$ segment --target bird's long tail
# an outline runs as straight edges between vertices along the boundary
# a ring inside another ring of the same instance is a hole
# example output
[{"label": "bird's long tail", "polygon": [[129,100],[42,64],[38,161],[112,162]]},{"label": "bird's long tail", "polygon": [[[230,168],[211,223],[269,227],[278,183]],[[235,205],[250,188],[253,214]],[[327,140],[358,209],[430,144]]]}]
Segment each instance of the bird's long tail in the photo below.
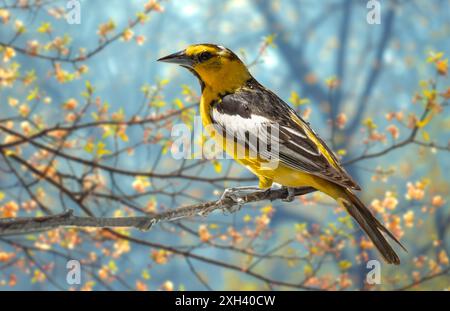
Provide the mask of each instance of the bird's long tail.
[{"label": "bird's long tail", "polygon": [[400,264],[400,260],[398,256],[386,239],[383,234],[383,232],[389,236],[393,240],[406,251],[405,247],[400,243],[397,239],[371,212],[351,190],[342,188],[341,195],[338,199],[343,205],[351,216],[357,221],[360,226],[368,236],[378,250],[386,261],[387,263],[399,265]]}]

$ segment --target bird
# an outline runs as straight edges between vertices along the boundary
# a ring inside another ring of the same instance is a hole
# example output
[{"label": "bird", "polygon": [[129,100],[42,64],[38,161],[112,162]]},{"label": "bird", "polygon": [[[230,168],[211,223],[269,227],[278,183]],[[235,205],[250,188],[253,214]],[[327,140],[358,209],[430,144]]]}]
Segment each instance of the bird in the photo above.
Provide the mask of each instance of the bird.
[{"label": "bird", "polygon": [[[396,265],[400,264],[399,256],[386,239],[384,233],[406,251],[406,249],[392,233],[377,219],[355,193],[360,187],[344,168],[334,153],[305,120],[292,108],[273,92],[258,82],[241,59],[229,49],[220,45],[206,43],[191,45],[180,51],[158,59],[158,61],[177,64],[187,69],[198,78],[202,92],[199,109],[203,125],[207,130],[208,134],[221,143],[227,153],[259,178],[258,190],[269,189],[276,184],[288,188],[290,197],[294,192],[294,188],[311,187],[331,197],[353,217],[372,242],[387,263]],[[249,136],[274,136],[270,130],[263,131],[264,128],[273,128],[277,135],[273,140],[276,147],[260,148],[257,143],[249,143]],[[238,156],[235,146],[242,147],[245,151],[243,156]],[[267,165],[275,160],[278,165]],[[237,190],[233,187],[230,191]]]}]

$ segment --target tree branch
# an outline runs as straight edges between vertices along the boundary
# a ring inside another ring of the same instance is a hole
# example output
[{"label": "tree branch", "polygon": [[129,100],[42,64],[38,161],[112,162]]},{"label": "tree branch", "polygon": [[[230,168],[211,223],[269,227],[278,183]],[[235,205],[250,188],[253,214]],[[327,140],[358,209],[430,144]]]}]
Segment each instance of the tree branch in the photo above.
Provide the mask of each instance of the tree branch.
[{"label": "tree branch", "polygon": [[[108,38],[104,38],[104,41],[102,42],[96,47],[88,52],[87,54],[74,56],[69,55],[65,57],[60,56],[59,54],[54,56],[52,55],[36,53],[31,53],[27,48],[13,45],[13,44],[8,42],[0,41],[0,47],[11,47],[16,51],[27,56],[40,59],[47,60],[53,62],[57,62],[70,63],[74,64],[85,61],[96,55],[109,45],[121,38],[124,33],[127,29],[132,29],[136,27],[141,21],[141,17],[138,17],[131,21],[129,23],[124,29],[118,32],[112,36]],[[149,7],[142,12],[146,15],[149,15],[153,10],[153,9]]]},{"label": "tree branch", "polygon": [[[62,213],[43,217],[26,217],[6,218],[0,219],[0,236],[22,234],[26,234],[38,231],[45,231],[63,227],[96,227],[101,228],[110,227],[130,227],[145,231],[149,230],[155,224],[161,222],[167,222],[197,216],[205,216],[216,210],[228,211],[232,213],[238,210],[232,208],[237,204],[230,198],[226,196],[217,200],[185,206],[155,214],[146,216],[126,217],[81,217],[73,215],[73,210],[68,210]],[[269,189],[265,191],[258,191],[252,192],[242,197],[241,205],[264,200],[271,200],[286,199],[288,196],[288,191],[283,188],[279,189]],[[296,189],[295,196],[304,195],[316,190],[310,187]]]},{"label": "tree branch", "polygon": [[[347,161],[343,163],[344,166],[356,163],[357,162],[368,159],[382,156],[392,151],[410,144],[415,144],[420,145],[425,147],[434,148],[445,151],[450,151],[450,145],[444,146],[440,146],[433,142],[427,143],[416,140],[416,137],[420,129],[420,127],[416,124],[412,129],[408,137],[401,141],[393,144],[391,146],[379,151],[371,153],[365,153],[359,156]],[[419,120],[421,122],[423,122],[431,112],[432,108],[431,104],[427,104],[427,105]]]},{"label": "tree branch", "polygon": [[400,288],[396,288],[395,291],[404,291],[413,288],[418,285],[426,282],[439,277],[449,275],[450,273],[450,267],[439,272],[437,272],[433,274],[428,275],[410,284]]}]

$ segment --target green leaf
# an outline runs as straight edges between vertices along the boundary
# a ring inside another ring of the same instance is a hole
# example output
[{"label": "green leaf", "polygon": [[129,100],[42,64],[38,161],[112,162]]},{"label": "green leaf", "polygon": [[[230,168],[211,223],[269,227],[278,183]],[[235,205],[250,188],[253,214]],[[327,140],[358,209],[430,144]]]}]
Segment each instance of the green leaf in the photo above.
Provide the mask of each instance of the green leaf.
[{"label": "green leaf", "polygon": [[307,104],[310,102],[309,99],[305,98],[301,98],[297,92],[293,91],[292,90],[289,100],[294,106],[298,106]]},{"label": "green leaf", "polygon": [[40,33],[47,33],[51,32],[51,24],[49,22],[45,22],[43,23],[42,23],[40,27],[36,30]]},{"label": "green leaf", "polygon": [[89,95],[92,95],[93,94],[95,90],[93,86],[91,85],[90,81],[86,80],[85,84],[86,86],[86,90]]},{"label": "green leaf", "polygon": [[341,217],[338,218],[338,221],[344,225],[349,229],[351,230],[355,227],[353,227],[353,223],[350,216],[348,214],[347,216]]},{"label": "green leaf", "polygon": [[350,261],[346,260],[341,260],[343,261],[340,261],[338,265],[339,265],[340,270],[344,271],[349,269],[350,267],[351,269],[352,263]]},{"label": "green leaf", "polygon": [[148,280],[151,279],[151,276],[148,270],[146,269],[144,269],[141,274],[141,275],[144,280]]},{"label": "green leaf", "polygon": [[113,274],[115,274],[118,270],[118,268],[114,260],[110,260],[108,264],[108,268],[110,269]]},{"label": "green leaf", "polygon": [[39,89],[40,88],[36,87],[34,89],[30,91],[26,99],[27,101],[31,101],[36,98],[38,97],[39,93]]},{"label": "green leaf", "polygon": [[307,228],[307,224],[305,223],[297,223],[296,222],[295,227],[296,232],[302,232],[306,230]]},{"label": "green leaf", "polygon": [[97,145],[96,154],[97,156],[102,157],[103,155],[107,155],[112,153],[112,152],[106,149],[106,144],[103,142],[99,142]]},{"label": "green leaf", "polygon": [[265,43],[269,46],[275,47],[275,43],[273,42],[275,42],[276,34],[271,34],[269,35],[264,37],[263,39]]},{"label": "green leaf", "polygon": [[304,275],[307,277],[311,276],[313,272],[313,268],[310,264],[306,264],[304,267]]},{"label": "green leaf", "polygon": [[87,152],[91,154],[94,152],[95,147],[93,143],[91,142],[89,142],[85,145],[84,150]]}]

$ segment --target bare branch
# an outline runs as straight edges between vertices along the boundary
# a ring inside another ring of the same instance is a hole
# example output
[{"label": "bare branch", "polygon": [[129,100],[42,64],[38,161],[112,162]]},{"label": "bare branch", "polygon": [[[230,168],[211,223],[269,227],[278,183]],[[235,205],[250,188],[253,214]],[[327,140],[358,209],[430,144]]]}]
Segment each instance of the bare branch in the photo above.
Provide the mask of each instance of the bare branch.
[{"label": "bare branch", "polygon": [[[440,146],[434,143],[435,142],[427,143],[421,142],[416,140],[416,138],[420,128],[417,124],[412,129],[408,137],[401,141],[390,146],[380,151],[368,154],[366,153],[352,159],[343,163],[344,165],[348,165],[364,160],[372,158],[380,157],[392,151],[400,148],[410,144],[415,144],[420,145],[431,148],[434,148],[445,151],[450,151],[450,146],[444,147],[446,146]],[[420,122],[424,121],[431,112],[432,108],[431,104],[427,104],[427,105],[419,120]]]},{"label": "bare branch", "polygon": [[439,272],[437,272],[433,274],[428,275],[412,283],[400,288],[394,289],[397,291],[404,291],[415,287],[416,286],[436,278],[448,275],[450,274],[450,267]]},{"label": "bare branch", "polygon": [[[73,210],[68,210],[59,214],[41,217],[26,217],[6,218],[0,219],[0,236],[23,234],[39,231],[45,231],[55,229],[61,227],[94,227],[103,228],[107,227],[111,228],[116,227],[132,227],[144,231],[148,230],[155,224],[161,222],[167,222],[197,216],[205,216],[216,210],[220,210],[232,212],[239,210],[231,208],[237,204],[230,198],[224,197],[217,200],[185,206],[155,214],[146,216],[128,217],[81,217],[73,215]],[[288,196],[288,191],[283,188],[279,189],[269,189],[265,191],[258,191],[252,192],[242,197],[241,205],[266,200],[271,200],[286,199]],[[295,194],[296,196],[308,194],[316,190],[310,187],[296,189]]]},{"label": "bare branch", "polygon": [[[87,53],[83,55],[71,56],[63,57],[59,55],[54,56],[46,54],[35,53],[31,53],[28,49],[23,47],[13,45],[9,43],[15,40],[11,40],[8,42],[0,41],[0,47],[11,47],[16,51],[27,56],[50,61],[53,62],[59,62],[75,64],[81,62],[85,61],[98,54],[105,48],[122,37],[124,32],[128,29],[132,29],[136,27],[141,21],[141,17],[138,17],[131,21],[129,23],[125,28],[109,38],[107,38],[96,47]],[[147,8],[149,9],[145,9],[143,13],[146,15],[150,14],[154,10],[151,8]]]}]

